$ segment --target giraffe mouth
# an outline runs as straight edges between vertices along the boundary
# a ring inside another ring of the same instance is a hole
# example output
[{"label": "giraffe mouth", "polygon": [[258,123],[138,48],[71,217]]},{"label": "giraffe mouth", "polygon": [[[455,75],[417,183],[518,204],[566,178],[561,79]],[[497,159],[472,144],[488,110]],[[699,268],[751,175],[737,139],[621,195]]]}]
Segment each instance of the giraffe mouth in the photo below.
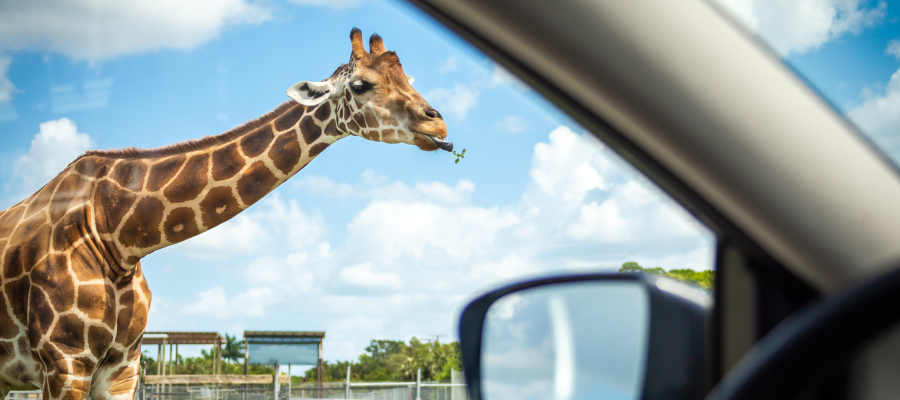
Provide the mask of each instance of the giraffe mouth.
[{"label": "giraffe mouth", "polygon": [[427,151],[433,151],[439,149],[449,152],[452,152],[453,148],[453,144],[451,142],[442,140],[434,135],[412,130],[415,135],[418,142],[416,145],[420,147],[420,149]]},{"label": "giraffe mouth", "polygon": [[436,146],[442,150],[449,152],[452,152],[453,148],[453,143],[448,141],[444,141],[435,137],[431,137],[431,138],[434,142]]}]

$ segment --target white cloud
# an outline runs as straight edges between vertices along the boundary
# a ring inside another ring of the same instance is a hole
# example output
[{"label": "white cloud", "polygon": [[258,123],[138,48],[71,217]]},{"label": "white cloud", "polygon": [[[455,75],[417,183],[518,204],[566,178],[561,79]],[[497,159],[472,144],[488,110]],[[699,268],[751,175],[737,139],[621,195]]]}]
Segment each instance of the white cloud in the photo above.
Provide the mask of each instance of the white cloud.
[{"label": "white cloud", "polygon": [[398,288],[403,287],[401,277],[395,273],[388,273],[373,271],[371,263],[364,263],[342,268],[340,275],[343,280],[353,285],[368,287],[375,287]]},{"label": "white cloud", "polygon": [[890,41],[889,42],[886,49],[886,53],[892,55],[897,58],[900,59],[900,40],[896,39],[894,39]]},{"label": "white cloud", "polygon": [[334,198],[339,197],[350,197],[370,199],[391,199],[407,201],[425,201],[439,204],[452,205],[458,205],[467,203],[470,195],[476,189],[473,182],[460,178],[453,187],[440,182],[420,182],[411,187],[400,181],[388,182],[387,177],[381,176],[371,169],[366,171],[360,176],[360,181],[354,185],[343,183],[336,183],[326,177],[315,175],[311,175],[295,178],[292,187],[312,195]]},{"label": "white cloud", "polygon": [[783,56],[792,53],[803,53],[818,48],[829,41],[837,39],[848,33],[855,34],[884,20],[887,6],[883,0],[872,7],[867,7],[859,0],[802,0],[792,1],[770,0],[716,0],[740,22],[752,31],[758,34]]},{"label": "white cloud", "polygon": [[231,315],[231,310],[227,299],[225,290],[220,285],[197,294],[195,301],[182,307],[181,312],[187,314],[197,314],[216,317],[227,317]]},{"label": "white cloud", "polygon": [[528,88],[519,79],[505,68],[498,64],[493,64],[489,81],[490,86],[516,85],[522,88]]},{"label": "white cloud", "polygon": [[33,139],[27,153],[18,158],[14,166],[10,182],[6,188],[12,192],[12,198],[18,201],[36,191],[61,172],[68,164],[94,145],[90,136],[85,133],[78,133],[76,123],[66,118],[56,119],[39,124],[39,131]]},{"label": "white cloud", "polygon": [[12,95],[17,89],[9,78],[9,68],[11,61],[11,56],[0,54],[0,103],[8,102],[12,99]]},{"label": "white cloud", "polygon": [[900,125],[900,70],[897,70],[892,76],[883,94],[879,95],[871,95],[862,103],[849,111],[848,116],[883,149],[896,160],[900,160],[900,134],[897,129]]},{"label": "white cloud", "polygon": [[469,111],[473,109],[477,103],[479,95],[479,91],[466,85],[460,84],[456,84],[452,89],[440,88],[430,90],[425,96],[431,102],[445,115],[449,115],[460,120],[464,120]]},{"label": "white cloud", "polygon": [[587,193],[593,190],[606,188],[605,178],[594,163],[603,164],[602,160],[597,157],[596,147],[585,146],[585,140],[567,127],[561,126],[552,131],[549,136],[549,143],[539,143],[535,146],[531,169],[529,173],[533,184],[543,195],[550,196],[563,201],[557,206],[570,208],[579,206]]},{"label": "white cloud", "polygon": [[499,133],[521,133],[526,131],[530,128],[528,123],[520,117],[511,114],[503,117],[494,124],[494,129]]},{"label": "white cloud", "polygon": [[225,289],[219,285],[198,294],[194,302],[181,306],[180,313],[191,315],[199,315],[220,318],[243,317],[252,317],[263,316],[267,307],[280,301],[279,295],[269,288],[251,288],[228,301]]},{"label": "white cloud", "polygon": [[47,0],[43,1],[10,1],[0,2],[0,48],[7,50],[38,50],[61,53],[77,59],[102,60],[126,54],[132,54],[168,48],[189,49],[215,38],[225,26],[258,23],[272,18],[270,12],[263,6],[243,0],[160,0],[151,2],[135,0],[77,0],[73,1]]},{"label": "white cloud", "polygon": [[289,248],[297,250],[309,249],[318,245],[326,239],[328,229],[320,215],[303,212],[296,200],[283,201],[279,194],[270,196],[234,218],[192,239],[175,245],[163,251],[173,251],[194,258],[220,258],[244,254],[253,254],[259,252],[264,243],[283,243]]},{"label": "white cloud", "polygon": [[455,56],[449,56],[438,68],[438,72],[443,74],[444,73],[455,72],[461,70],[460,64],[461,60]]},{"label": "white cloud", "polygon": [[355,6],[360,4],[365,0],[288,0],[289,2],[300,5],[323,6],[327,6],[336,9],[342,9]]}]

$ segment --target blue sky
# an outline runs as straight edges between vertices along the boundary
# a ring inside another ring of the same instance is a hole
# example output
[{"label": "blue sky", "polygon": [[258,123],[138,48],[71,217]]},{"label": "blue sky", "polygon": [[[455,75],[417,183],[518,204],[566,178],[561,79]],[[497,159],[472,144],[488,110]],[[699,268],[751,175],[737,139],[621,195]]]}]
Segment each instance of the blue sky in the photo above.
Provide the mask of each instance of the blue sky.
[{"label": "blue sky", "polygon": [[[86,149],[159,146],[222,132],[265,113],[288,99],[284,90],[298,81],[324,79],[350,56],[349,30],[356,25],[367,35],[377,31],[415,79],[415,88],[445,116],[451,141],[468,153],[458,165],[448,153],[424,153],[411,146],[375,143],[351,137],[331,147],[294,178],[235,219],[196,238],[152,254],[142,261],[154,297],[148,330],[206,330],[240,334],[244,330],[326,330],[325,358],[345,360],[360,354],[370,339],[403,339],[441,335],[454,339],[458,314],[466,300],[494,285],[530,275],[615,268],[626,260],[667,268],[711,269],[715,242],[710,232],[613,153],[497,65],[410,6],[391,0],[315,0],[273,1],[225,0],[217,2],[122,2],[60,3],[55,6],[1,3],[0,12],[0,207],[10,206],[37,189]],[[890,41],[900,38],[895,4],[847,0],[819,1],[801,10],[783,9],[781,2],[723,0],[743,23],[766,40],[859,125],[886,141],[900,121],[900,78],[890,81],[900,64]]]}]

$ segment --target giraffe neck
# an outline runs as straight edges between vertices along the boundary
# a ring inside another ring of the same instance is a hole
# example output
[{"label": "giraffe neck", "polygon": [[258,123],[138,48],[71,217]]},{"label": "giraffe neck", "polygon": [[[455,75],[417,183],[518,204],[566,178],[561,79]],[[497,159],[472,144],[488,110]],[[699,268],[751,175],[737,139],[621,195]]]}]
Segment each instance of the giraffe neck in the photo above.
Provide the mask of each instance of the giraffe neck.
[{"label": "giraffe neck", "polygon": [[290,102],[283,104],[267,115],[240,128],[221,135],[154,150],[125,150],[118,152],[92,152],[73,163],[73,168],[86,175],[94,175],[93,215],[95,232],[110,255],[110,264],[117,264],[125,274],[134,268],[139,260],[152,252],[198,235],[232,218],[261,199],[303,168],[331,144],[348,135],[337,131],[335,113],[336,101],[329,101],[313,108]]}]

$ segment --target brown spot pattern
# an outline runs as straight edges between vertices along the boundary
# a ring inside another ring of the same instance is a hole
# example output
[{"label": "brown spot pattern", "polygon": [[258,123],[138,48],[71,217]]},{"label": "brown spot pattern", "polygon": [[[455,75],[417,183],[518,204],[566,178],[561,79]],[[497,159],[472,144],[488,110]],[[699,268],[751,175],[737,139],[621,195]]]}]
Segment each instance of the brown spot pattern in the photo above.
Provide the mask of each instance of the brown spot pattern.
[{"label": "brown spot pattern", "polygon": [[[55,311],[60,312],[66,311],[73,306],[75,299],[75,283],[71,276],[67,271],[67,266],[64,264],[60,266],[53,262],[44,262],[37,266],[31,273],[32,284],[37,286],[46,293],[50,300],[51,305]],[[60,262],[60,260],[57,255],[52,261]],[[65,255],[60,255],[63,257],[61,261],[66,262]]]},{"label": "brown spot pattern", "polygon": [[69,210],[77,205],[85,202],[90,195],[88,190],[90,185],[88,181],[75,174],[71,174],[62,180],[58,186],[49,207],[51,222],[55,223]]},{"label": "brown spot pattern", "polygon": [[115,231],[136,200],[137,195],[131,192],[119,188],[114,184],[104,180],[99,183],[95,192],[94,203],[98,207],[98,211],[95,217],[97,220],[96,226],[99,233],[110,233]]},{"label": "brown spot pattern", "polygon": [[318,143],[310,148],[309,153],[310,157],[315,157],[325,150],[329,145],[328,143]]},{"label": "brown spot pattern", "polygon": [[379,124],[377,118],[371,112],[367,112],[364,114],[366,123],[368,127],[377,127]]},{"label": "brown spot pattern", "polygon": [[30,342],[35,344],[39,341],[43,333],[49,330],[54,319],[54,311],[51,307],[44,292],[33,287],[30,291],[28,300],[29,316],[28,324],[30,329],[28,333]]},{"label": "brown spot pattern", "polygon": [[76,212],[71,212],[64,217],[53,229],[52,244],[55,251],[63,251],[82,238],[87,235],[86,229],[87,223],[84,217],[84,213]]},{"label": "brown spot pattern", "polygon": [[85,340],[84,334],[85,328],[84,324],[76,314],[69,314],[58,317],[50,338],[59,350],[67,354],[74,354],[83,352]]},{"label": "brown spot pattern", "polygon": [[127,247],[147,248],[159,244],[161,240],[161,233],[158,227],[163,218],[164,204],[158,199],[151,197],[145,197],[136,204],[134,211],[131,216],[127,219],[120,232],[119,238],[121,244]]},{"label": "brown spot pattern", "polygon": [[320,121],[324,121],[330,116],[331,112],[330,102],[324,102],[317,107],[314,113],[315,117]]},{"label": "brown spot pattern", "polygon": [[30,271],[38,261],[42,259],[49,249],[51,234],[50,226],[44,223],[44,220],[34,219],[20,225],[7,247],[6,254],[4,261],[6,268],[4,275],[5,278],[13,278],[22,274]]},{"label": "brown spot pattern", "polygon": [[18,332],[18,328],[13,321],[12,315],[9,314],[6,301],[4,296],[0,295],[0,339],[11,339],[16,336]]},{"label": "brown spot pattern", "polygon": [[100,284],[79,285],[78,292],[78,296],[76,305],[89,319],[101,321],[105,319],[106,309],[103,305],[109,303],[104,285]]},{"label": "brown spot pattern", "polygon": [[301,120],[300,125],[300,129],[306,143],[307,144],[311,144],[321,136],[321,128],[318,126],[310,115],[307,115]]},{"label": "brown spot pattern", "polygon": [[167,240],[172,243],[177,243],[199,234],[199,229],[196,223],[194,211],[190,208],[186,207],[181,207],[172,210],[166,218],[164,225],[164,230]]},{"label": "brown spot pattern", "polygon": [[353,120],[360,128],[365,128],[367,127],[365,117],[360,113],[356,113],[358,114],[354,115]]},{"label": "brown spot pattern", "polygon": [[200,203],[201,219],[204,226],[208,229],[216,226],[226,221],[239,213],[240,211],[239,205],[230,187],[217,187],[210,190],[205,197]]},{"label": "brown spot pattern", "polygon": [[274,133],[271,126],[268,124],[244,136],[240,141],[241,149],[245,156],[250,157],[255,157],[263,153],[274,138]]},{"label": "brown spot pattern", "polygon": [[232,177],[240,171],[245,164],[245,161],[238,151],[236,143],[232,143],[222,148],[217,150],[212,153],[212,176],[214,180],[218,181],[227,179]]},{"label": "brown spot pattern", "polygon": [[237,183],[237,191],[243,203],[249,205],[254,203],[263,197],[273,189],[278,180],[266,166],[263,162],[259,161],[249,166]]},{"label": "brown spot pattern", "polygon": [[284,131],[296,125],[305,112],[305,106],[298,104],[297,105],[277,119],[274,122],[275,129],[278,131]]},{"label": "brown spot pattern", "polygon": [[280,135],[275,141],[272,147],[268,153],[268,157],[272,160],[273,164],[284,174],[289,174],[299,162],[302,156],[302,149],[299,143],[299,139],[295,131]]},{"label": "brown spot pattern", "polygon": [[325,127],[324,130],[324,134],[330,136],[339,136],[340,134],[341,133],[337,132],[335,120],[331,120]]},{"label": "brown spot pattern", "polygon": [[174,177],[186,160],[186,156],[182,155],[169,157],[151,166],[146,185],[147,190],[152,191],[158,191],[163,187]]},{"label": "brown spot pattern", "polygon": [[195,199],[206,188],[209,163],[209,154],[199,154],[191,157],[178,175],[165,189],[163,193],[168,201],[174,203],[179,203]]},{"label": "brown spot pattern", "polygon": [[121,186],[129,190],[136,191],[143,189],[145,176],[147,171],[147,166],[140,160],[127,160],[121,162],[115,166],[109,177]]},{"label": "brown spot pattern", "polygon": [[25,208],[20,206],[12,209],[8,209],[0,213],[0,238],[5,238],[9,237],[16,225],[23,215]]}]

